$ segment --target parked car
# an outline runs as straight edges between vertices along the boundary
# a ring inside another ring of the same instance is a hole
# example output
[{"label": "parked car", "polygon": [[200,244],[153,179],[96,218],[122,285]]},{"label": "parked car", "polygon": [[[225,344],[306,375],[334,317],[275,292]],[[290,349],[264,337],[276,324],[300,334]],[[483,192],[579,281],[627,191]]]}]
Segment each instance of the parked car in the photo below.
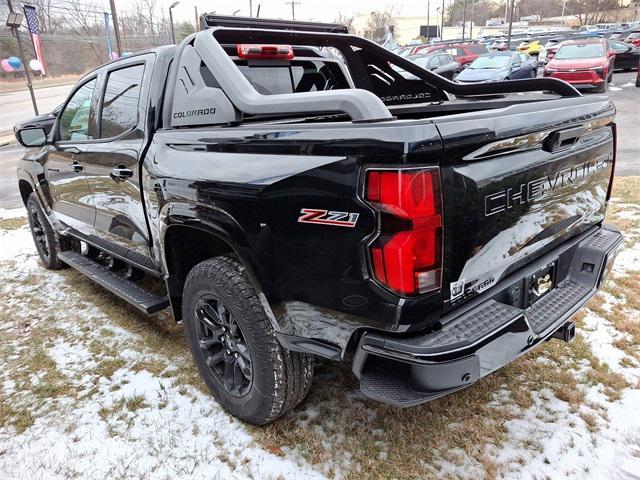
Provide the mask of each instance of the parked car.
[{"label": "parked car", "polygon": [[635,86],[638,87],[640,87],[640,61],[639,64],[637,66],[637,73]]},{"label": "parked car", "polygon": [[498,81],[518,79],[533,78],[537,77],[537,60],[524,53],[510,52],[493,52],[482,56],[478,58],[459,74],[455,80],[466,83]]},{"label": "parked car", "polygon": [[624,41],[634,29],[632,28],[621,28],[619,29],[613,30],[609,36],[608,35],[608,39],[613,40]]},{"label": "parked car", "polygon": [[614,68],[617,69],[631,70],[637,68],[640,57],[640,48],[632,44],[614,40],[607,40],[608,48],[615,52]]},{"label": "parked car", "polygon": [[615,52],[609,51],[607,43],[604,39],[582,39],[580,40],[570,40],[563,42],[554,57],[543,70],[543,76],[561,79],[575,86],[592,88],[601,93],[606,91],[607,85],[612,78]]},{"label": "parked car", "polygon": [[[581,96],[571,85],[552,79],[462,85],[448,81],[364,38],[349,35],[343,25],[203,15],[202,29],[175,45],[156,47],[103,65],[86,74],[70,92],[48,138],[41,126],[16,130],[16,138],[29,149],[18,163],[16,179],[39,259],[48,270],[72,267],[111,292],[110,302],[126,302],[148,314],[167,308],[184,329],[186,341],[204,383],[225,410],[247,422],[261,425],[277,419],[301,403],[312,386],[315,357],[348,363],[365,397],[407,408],[462,390],[549,340],[572,341],[576,327],[571,318],[602,286],[624,238],[616,228],[604,223],[613,180],[616,146],[614,105],[599,98]],[[449,101],[456,94],[508,94],[501,101],[481,100]],[[317,47],[334,47],[344,54],[344,62],[319,55]],[[420,77],[413,81],[393,74],[392,64]],[[557,96],[524,97],[510,93],[548,91]]]},{"label": "parked car", "polygon": [[624,42],[630,43],[636,46],[640,46],[640,30],[636,29],[635,29],[625,38]]},{"label": "parked car", "polygon": [[519,52],[527,54],[531,56],[537,56],[540,52],[540,50],[543,45],[540,38],[536,38],[532,39],[524,39],[518,46],[516,50]]},{"label": "parked car", "polygon": [[[423,55],[415,55],[407,57],[407,59],[420,66],[450,80],[461,71],[460,65],[455,61],[453,56],[445,52],[437,51],[432,53]],[[413,79],[419,78],[401,68],[393,68],[401,74],[406,78]]]},{"label": "parked car", "polygon": [[469,64],[481,55],[488,53],[487,49],[484,45],[472,43],[461,43],[459,44],[442,44],[419,47],[413,52],[414,55],[427,53],[440,52],[445,52],[453,56],[454,60],[462,67]]}]

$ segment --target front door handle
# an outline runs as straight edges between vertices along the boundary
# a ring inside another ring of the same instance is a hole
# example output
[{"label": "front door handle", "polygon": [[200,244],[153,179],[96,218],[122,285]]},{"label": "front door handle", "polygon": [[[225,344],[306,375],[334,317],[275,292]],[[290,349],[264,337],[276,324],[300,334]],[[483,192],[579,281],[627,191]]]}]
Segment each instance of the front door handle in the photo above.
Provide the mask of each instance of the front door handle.
[{"label": "front door handle", "polygon": [[123,166],[119,166],[119,167],[112,169],[111,173],[110,175],[112,179],[116,181],[121,180],[125,180],[132,177],[134,172],[130,169]]},{"label": "front door handle", "polygon": [[74,173],[78,173],[80,172],[85,168],[79,162],[75,161],[73,163],[69,164],[69,166]]}]

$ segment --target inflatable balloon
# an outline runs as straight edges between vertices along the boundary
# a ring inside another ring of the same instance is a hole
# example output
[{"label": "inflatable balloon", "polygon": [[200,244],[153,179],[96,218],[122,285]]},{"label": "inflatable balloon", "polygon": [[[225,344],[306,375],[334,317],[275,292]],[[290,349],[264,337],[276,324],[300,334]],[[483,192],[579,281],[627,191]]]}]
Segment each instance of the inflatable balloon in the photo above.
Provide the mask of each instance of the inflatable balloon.
[{"label": "inflatable balloon", "polygon": [[0,61],[0,67],[6,72],[11,72],[15,70],[9,63],[9,61],[8,59],[4,59]]},{"label": "inflatable balloon", "polygon": [[36,59],[32,59],[29,63],[29,67],[34,71],[39,71],[42,69],[42,65],[40,61]]},{"label": "inflatable balloon", "polygon": [[19,69],[22,65],[22,64],[21,60],[17,57],[13,57],[13,56],[8,58],[8,62],[11,67],[15,69]]}]

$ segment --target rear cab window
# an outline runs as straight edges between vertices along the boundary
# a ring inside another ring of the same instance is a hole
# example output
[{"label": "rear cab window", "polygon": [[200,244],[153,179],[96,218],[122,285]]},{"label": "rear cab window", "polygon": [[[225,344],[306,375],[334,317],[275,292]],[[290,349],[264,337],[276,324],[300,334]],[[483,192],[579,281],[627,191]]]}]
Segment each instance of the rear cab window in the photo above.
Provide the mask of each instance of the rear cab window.
[{"label": "rear cab window", "polygon": [[[332,55],[328,49],[326,58],[320,50],[306,47],[294,47],[294,58],[289,60],[283,59],[244,59],[239,57],[235,46],[224,45],[224,47],[240,71],[260,95],[270,95],[311,92],[353,88],[346,68],[339,58],[327,58]],[[210,86],[216,86],[212,76],[202,72],[205,82]]]}]

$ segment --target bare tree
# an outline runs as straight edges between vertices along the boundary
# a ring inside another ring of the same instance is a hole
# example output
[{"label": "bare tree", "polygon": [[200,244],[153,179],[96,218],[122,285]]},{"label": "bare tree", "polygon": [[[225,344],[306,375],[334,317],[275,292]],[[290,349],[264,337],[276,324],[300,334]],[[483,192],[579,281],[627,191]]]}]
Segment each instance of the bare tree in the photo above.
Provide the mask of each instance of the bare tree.
[{"label": "bare tree", "polygon": [[[98,13],[99,6],[93,2],[76,0],[67,0],[67,23],[70,29],[77,34],[89,37],[95,37],[104,34],[103,20],[98,18]],[[105,60],[105,51],[102,45],[98,46],[94,40],[90,39],[86,41],[95,55],[96,60],[100,63]]]},{"label": "bare tree", "polygon": [[353,27],[354,17],[353,15],[349,16],[344,14],[340,11],[334,21],[335,22],[346,26],[349,32],[352,33],[353,31]]},{"label": "bare tree", "polygon": [[619,4],[618,0],[571,0],[567,2],[567,7],[572,14],[578,19],[581,25],[588,25],[603,22],[609,14],[609,10],[614,10],[618,8]]},{"label": "bare tree", "polygon": [[370,39],[380,41],[385,37],[386,29],[387,28],[392,31],[396,25],[395,17],[396,15],[394,7],[383,11],[372,11],[367,21],[367,32]]}]

